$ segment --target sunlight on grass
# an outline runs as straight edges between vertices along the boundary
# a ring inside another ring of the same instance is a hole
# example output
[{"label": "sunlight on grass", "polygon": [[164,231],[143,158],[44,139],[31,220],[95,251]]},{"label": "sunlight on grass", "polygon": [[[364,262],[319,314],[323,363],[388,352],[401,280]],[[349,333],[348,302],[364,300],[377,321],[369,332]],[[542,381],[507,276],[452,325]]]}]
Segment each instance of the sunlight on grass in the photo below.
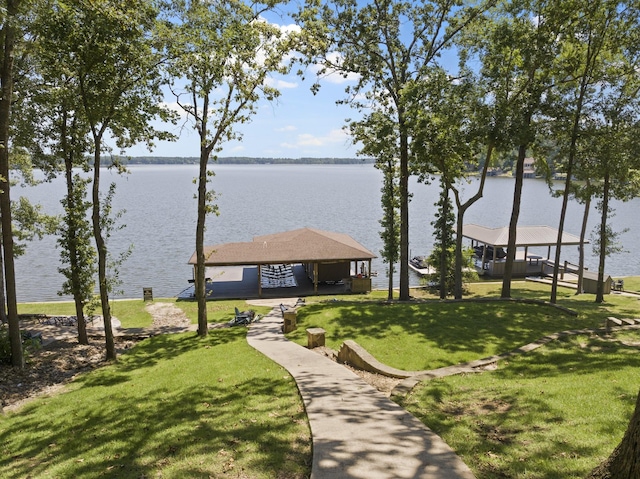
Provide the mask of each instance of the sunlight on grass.
[{"label": "sunlight on grass", "polygon": [[[146,303],[142,300],[117,300],[110,303],[112,316],[119,319],[123,328],[143,328],[151,326],[153,320],[152,315],[145,310]],[[242,310],[253,309],[258,314],[267,314],[271,309],[270,307],[252,306],[241,300],[226,300],[222,301],[207,301],[208,322],[212,324],[226,322],[233,320],[235,308]],[[20,314],[75,315],[75,307],[73,302],[53,302],[51,303],[21,303],[18,308]],[[193,301],[177,301],[173,299],[160,299],[153,301],[157,303],[174,303],[178,308],[182,309],[193,324],[197,324],[197,303]]]},{"label": "sunlight on grass", "polygon": [[[218,301],[207,301],[207,318],[209,322],[213,324],[218,323],[225,323],[233,319],[235,315],[235,307],[242,311],[252,309],[258,314],[264,315],[271,311],[272,307],[256,306],[250,305],[244,301],[240,300],[222,300]],[[178,308],[182,309],[190,320],[192,324],[197,324],[197,302],[193,301],[176,301],[175,304]]]},{"label": "sunlight on grass", "polygon": [[[149,327],[152,323],[152,316],[145,309],[145,302],[142,300],[117,300],[110,302],[111,311],[111,315],[121,321],[122,327],[132,328],[136,327]],[[66,301],[64,302],[38,303],[19,303],[18,308],[19,314],[46,314],[52,316],[58,315],[73,316],[76,315],[74,302]],[[100,307],[95,314],[101,314]]]},{"label": "sunlight on grass", "polygon": [[[80,377],[58,396],[37,400],[16,413],[0,416],[0,477],[203,477],[300,478],[309,476],[311,455],[310,434],[297,388],[288,373],[246,345],[244,328],[212,330],[208,339],[197,339],[191,334],[153,337],[122,356],[117,364]],[[501,361],[497,370],[430,381],[417,386],[401,403],[453,446],[480,479],[515,477],[522,479],[570,479],[582,477],[611,452],[621,438],[634,406],[640,376],[639,331],[626,331],[607,336],[581,334],[553,342],[533,352]],[[639,317],[637,298],[613,294],[597,305],[592,294],[575,295],[575,290],[559,287],[557,304],[576,313],[572,314],[550,305],[498,300],[501,290],[501,282],[470,283],[466,302],[440,301],[430,291],[415,289],[410,294],[421,301],[386,303],[386,290],[364,295],[309,297],[297,313],[298,328],[286,337],[306,346],[306,328],[324,327],[327,346],[337,350],[346,339],[354,340],[385,364],[404,370],[423,370],[470,361],[506,352],[559,331],[602,328],[607,317]],[[151,325],[143,300],[114,301],[113,313],[127,328]],[[237,300],[207,302],[209,323],[229,322],[236,308],[266,314],[272,309]],[[550,285],[514,280],[511,297],[548,302]],[[19,305],[20,313],[74,314],[72,302]],[[197,322],[197,303],[161,298],[183,310],[192,323]],[[640,278],[625,278],[625,289],[640,288]]]},{"label": "sunlight on grass", "polygon": [[[581,478],[608,456],[621,439],[632,413],[638,391],[640,360],[637,347],[626,346],[614,339],[591,336],[578,336],[552,343],[534,352],[500,363],[498,370],[481,374],[456,376],[425,382],[415,388],[402,404],[438,434],[461,455],[479,479],[492,479],[496,477],[516,477],[525,479],[552,478],[562,479]],[[635,336],[636,341],[640,340],[640,333],[624,333]]]},{"label": "sunlight on grass", "polygon": [[219,477],[226,474],[259,478],[287,477],[300,478],[308,476],[310,460],[310,433],[295,383],[285,371],[247,345],[245,339],[246,329],[218,329],[203,340],[189,334],[158,336],[139,344],[116,364],[82,376],[72,383],[63,394],[35,401],[18,412],[0,417],[0,477],[92,477],[105,476],[128,478],[153,477]]},{"label": "sunlight on grass", "polygon": [[600,311],[596,314],[573,316],[553,307],[535,304],[510,302],[442,302],[436,301],[406,304],[358,303],[344,301],[308,305],[298,310],[298,330],[288,334],[288,338],[302,345],[306,344],[306,327],[320,327],[325,329],[327,346],[337,351],[346,339],[354,340],[385,364],[408,371],[431,369],[456,364],[510,351],[552,333],[567,330],[600,327],[611,312],[610,306],[597,307],[590,303],[589,311]]}]

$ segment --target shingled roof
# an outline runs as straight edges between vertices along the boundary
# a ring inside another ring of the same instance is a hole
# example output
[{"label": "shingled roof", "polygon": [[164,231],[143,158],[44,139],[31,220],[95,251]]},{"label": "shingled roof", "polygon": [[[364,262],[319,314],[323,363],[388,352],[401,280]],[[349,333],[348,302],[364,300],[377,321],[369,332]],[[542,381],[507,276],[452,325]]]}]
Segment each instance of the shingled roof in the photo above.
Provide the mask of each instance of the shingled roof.
[{"label": "shingled roof", "polygon": [[[254,237],[252,242],[240,242],[215,245],[205,247],[205,265],[210,266],[255,265],[283,263],[287,264],[342,261],[369,260],[377,256],[346,234],[325,231],[311,228],[302,228],[291,231]],[[195,252],[190,259],[188,264],[196,264],[196,257]]]}]

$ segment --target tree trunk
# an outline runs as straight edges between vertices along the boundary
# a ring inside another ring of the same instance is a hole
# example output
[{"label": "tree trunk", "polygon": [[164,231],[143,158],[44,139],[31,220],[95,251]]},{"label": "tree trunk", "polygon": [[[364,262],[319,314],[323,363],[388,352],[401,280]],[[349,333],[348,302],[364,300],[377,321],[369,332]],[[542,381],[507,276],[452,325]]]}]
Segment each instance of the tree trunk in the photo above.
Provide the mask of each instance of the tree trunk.
[{"label": "tree trunk", "polygon": [[[462,299],[463,282],[462,277],[463,260],[462,253],[462,233],[463,229],[464,213],[466,209],[462,209],[460,205],[457,206],[456,236],[455,259],[454,284],[454,299]],[[457,200],[457,194],[456,196],[456,202]]]},{"label": "tree trunk", "polygon": [[409,144],[407,130],[403,111],[399,110],[398,114],[399,118],[400,136],[400,176],[399,180],[400,196],[400,267],[399,290],[399,301],[410,301],[409,280],[409,268],[408,264],[409,258],[409,191],[408,187],[409,171],[408,163],[409,159]]},{"label": "tree trunk", "polygon": [[467,210],[483,196],[483,191],[486,180],[486,177],[494,146],[490,141],[488,146],[484,164],[480,179],[480,184],[475,195],[467,200],[464,204],[461,203],[458,190],[452,187],[451,188],[454,192],[456,201],[457,213],[456,238],[454,284],[454,299],[462,299],[463,285],[463,277],[462,270],[463,266],[462,243],[462,237],[464,220],[464,216]]},{"label": "tree trunk", "polygon": [[194,286],[196,291],[196,297],[198,308],[198,335],[203,336],[207,336],[208,332],[208,323],[206,303],[205,265],[204,248],[204,236],[207,207],[207,167],[209,156],[209,152],[203,144],[201,147],[198,185],[196,239],[196,274]]},{"label": "tree trunk", "polygon": [[[3,258],[2,251],[0,251],[0,322],[5,325],[8,321],[6,305],[6,298],[4,284],[5,286],[4,275],[4,263]],[[1,239],[0,235],[0,248],[2,248]]]},{"label": "tree trunk", "polygon": [[0,85],[2,97],[0,103],[0,209],[2,232],[2,244],[4,256],[5,284],[7,315],[12,358],[12,365],[20,369],[24,368],[24,359],[17,307],[17,295],[15,281],[14,248],[11,211],[9,165],[9,143],[11,112],[11,105],[13,93],[13,72],[14,50],[17,32],[14,24],[19,2],[18,0],[7,0],[4,24],[2,34],[4,42],[4,51],[2,67],[0,74]]},{"label": "tree trunk", "polygon": [[602,199],[602,207],[600,229],[600,241],[599,262],[598,279],[595,303],[602,303],[604,300],[604,295],[603,286],[605,263],[608,247],[609,238],[607,232],[607,224],[609,209],[608,205],[609,201],[610,187],[610,176],[608,170],[604,176]]},{"label": "tree trunk", "polygon": [[[591,197],[589,192],[587,192],[580,235],[579,256],[579,268],[577,284],[577,289],[576,294],[581,294],[583,291],[583,287],[584,265],[585,255],[584,248],[586,232],[588,223],[588,219],[591,201]],[[587,190],[590,186],[590,183],[587,179],[586,184]]]},{"label": "tree trunk", "polygon": [[68,134],[67,124],[68,120],[67,110],[64,110],[61,125],[61,143],[64,154],[65,168],[65,174],[67,189],[67,215],[69,223],[67,227],[69,228],[66,245],[69,256],[69,266],[71,274],[70,282],[73,293],[76,313],[78,332],[78,342],[85,345],[89,344],[84,315],[84,299],[79,291],[82,290],[79,277],[80,262],[78,252],[78,248],[77,231],[79,227],[75,222],[76,212],[79,206],[76,202],[76,186],[74,182],[73,171],[73,152],[69,150],[69,145],[67,140]]},{"label": "tree trunk", "polygon": [[626,432],[621,442],[607,459],[590,473],[586,479],[629,479],[640,478],[640,393],[636,401],[635,410],[629,424]]},{"label": "tree trunk", "polygon": [[564,190],[557,236],[553,272],[552,284],[550,298],[550,303],[555,304],[557,301],[558,277],[561,258],[561,249],[565,218],[569,199],[569,192],[571,184],[571,180],[573,161],[573,152],[575,148],[575,138],[572,138],[572,146],[568,161],[567,174]]},{"label": "tree trunk", "polygon": [[442,198],[442,206],[440,222],[441,228],[441,242],[440,262],[439,295],[440,299],[446,299],[447,295],[447,278],[449,265],[447,259],[450,235],[447,222],[449,214],[450,203],[448,199],[449,190],[444,181],[441,184],[443,185]]},{"label": "tree trunk", "polygon": [[395,270],[395,260],[397,257],[397,237],[395,234],[396,228],[395,187],[395,181],[394,174],[395,168],[394,159],[388,159],[385,174],[385,193],[386,197],[385,213],[387,217],[385,222],[388,229],[388,234],[386,240],[388,243],[386,248],[388,255],[389,270],[388,275],[388,301],[393,301],[393,293],[394,281],[393,277]]},{"label": "tree trunk", "polygon": [[528,145],[524,144],[519,147],[516,169],[514,195],[511,217],[509,227],[509,235],[505,268],[502,287],[501,298],[511,298],[511,285],[513,264],[515,260],[517,224],[519,218],[523,181],[524,162]]},{"label": "tree trunk", "polygon": [[576,146],[580,131],[580,122],[584,100],[587,90],[589,78],[589,71],[591,56],[589,56],[586,68],[581,78],[580,88],[573,119],[567,168],[564,192],[558,229],[558,233],[556,246],[550,302],[554,305],[557,301],[558,275],[561,254],[562,238],[567,209],[576,153]]},{"label": "tree trunk", "polygon": [[[77,243],[74,225],[70,223],[67,246],[69,255],[69,265],[71,272],[71,286],[74,292],[74,299],[78,329],[78,342],[85,345],[89,344],[84,316],[84,301],[76,292],[79,288],[79,280],[78,276],[79,264],[77,249]],[[67,185],[67,207],[69,212],[75,212],[78,205],[75,204],[75,187],[73,179],[73,165],[68,153],[65,158],[65,173]]]},{"label": "tree trunk", "polygon": [[105,334],[106,356],[107,360],[116,360],[117,355],[115,348],[115,344],[112,327],[109,299],[109,288],[106,269],[107,259],[107,246],[102,234],[101,222],[100,185],[100,167],[101,139],[98,137],[94,139],[94,171],[92,195],[93,205],[92,221],[95,241],[98,254],[98,279]]}]

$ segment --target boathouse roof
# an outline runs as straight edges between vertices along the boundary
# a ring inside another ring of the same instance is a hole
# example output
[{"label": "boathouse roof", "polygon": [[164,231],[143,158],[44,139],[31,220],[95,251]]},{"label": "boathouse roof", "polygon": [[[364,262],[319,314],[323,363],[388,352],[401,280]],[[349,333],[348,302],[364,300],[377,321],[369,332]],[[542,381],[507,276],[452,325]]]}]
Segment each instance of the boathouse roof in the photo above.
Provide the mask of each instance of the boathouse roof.
[{"label": "boathouse roof", "polygon": [[[204,247],[205,266],[259,265],[283,263],[287,264],[340,261],[349,260],[356,261],[369,260],[377,256],[346,234],[326,231],[306,227],[290,231],[254,237],[253,241],[228,243]],[[196,264],[196,254],[194,253],[189,260],[189,264]]]},{"label": "boathouse roof", "polygon": [[[518,226],[516,232],[516,247],[552,246],[557,244],[558,234],[558,230],[549,226]],[[463,237],[471,239],[487,245],[491,245],[497,247],[507,247],[509,238],[509,227],[491,228],[473,224],[468,224],[463,226]],[[563,232],[562,237],[562,245],[580,245],[580,238],[570,233]]]}]

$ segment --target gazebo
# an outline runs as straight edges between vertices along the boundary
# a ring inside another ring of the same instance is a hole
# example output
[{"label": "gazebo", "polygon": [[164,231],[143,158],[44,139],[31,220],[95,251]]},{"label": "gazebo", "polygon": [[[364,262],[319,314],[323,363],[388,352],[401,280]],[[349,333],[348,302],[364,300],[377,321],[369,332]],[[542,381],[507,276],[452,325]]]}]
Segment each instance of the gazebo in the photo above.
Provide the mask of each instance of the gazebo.
[{"label": "gazebo", "polygon": [[[318,284],[324,282],[333,282],[346,281],[351,292],[365,292],[371,290],[371,260],[377,256],[346,234],[320,230],[307,227],[290,231],[254,237],[252,241],[220,244],[205,247],[205,267],[234,266],[257,266],[258,276],[258,296],[262,298],[262,287],[268,287],[264,277],[284,277],[287,272],[286,266],[300,264],[305,268],[307,276],[313,283],[314,293],[318,294]],[[195,267],[196,257],[195,252],[188,262]]]},{"label": "gazebo", "polygon": [[[553,262],[550,258],[551,254],[551,246],[557,246],[558,230],[548,226],[518,226],[516,230],[516,254],[512,272],[513,276],[525,276],[529,274],[545,274],[545,267],[553,267]],[[491,228],[473,224],[463,225],[463,237],[470,239],[476,255],[480,261],[482,273],[494,277],[503,277],[506,260],[506,254],[505,249],[508,245],[509,227]],[[563,231],[561,244],[564,246],[569,245],[582,245],[579,237]],[[530,247],[547,247],[547,257],[528,253]]]}]

